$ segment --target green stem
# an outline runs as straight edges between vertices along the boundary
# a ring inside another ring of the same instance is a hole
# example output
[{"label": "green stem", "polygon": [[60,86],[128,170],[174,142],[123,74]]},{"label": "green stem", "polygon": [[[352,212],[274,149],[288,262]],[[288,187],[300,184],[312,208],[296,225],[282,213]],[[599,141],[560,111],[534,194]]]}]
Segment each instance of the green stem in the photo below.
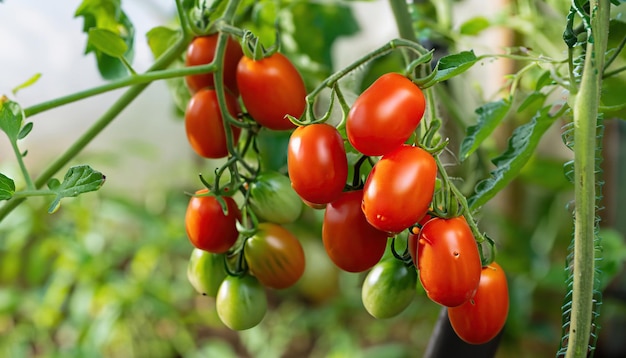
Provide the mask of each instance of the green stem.
[{"label": "green stem", "polygon": [[574,145],[575,162],[574,168],[575,202],[574,219],[575,223],[572,308],[566,357],[587,357],[593,314],[594,262],[594,236],[596,195],[595,190],[595,153],[597,120],[605,52],[607,44],[610,4],[608,0],[591,0],[590,5],[593,42],[588,42],[583,74],[580,85],[580,91],[573,97]]},{"label": "green stem", "polygon": [[413,26],[412,20],[409,12],[406,0],[389,0],[390,6],[391,7],[400,37],[410,41],[417,42],[417,38],[414,31]]},{"label": "green stem", "polygon": [[34,189],[35,187],[31,177],[27,169],[23,160],[23,156],[18,147],[17,142],[12,140],[11,143],[14,152],[26,184],[27,189]]}]

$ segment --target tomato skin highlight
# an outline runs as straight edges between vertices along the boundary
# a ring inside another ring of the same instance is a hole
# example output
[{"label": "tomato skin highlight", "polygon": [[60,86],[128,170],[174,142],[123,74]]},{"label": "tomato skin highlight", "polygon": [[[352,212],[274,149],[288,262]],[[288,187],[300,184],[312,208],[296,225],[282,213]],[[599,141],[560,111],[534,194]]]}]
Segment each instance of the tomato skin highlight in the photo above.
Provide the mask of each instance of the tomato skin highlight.
[{"label": "tomato skin highlight", "polygon": [[503,328],[507,318],[509,309],[509,296],[506,276],[502,268],[494,262],[482,268],[479,286],[474,296],[467,302],[457,307],[452,308],[448,308],[448,316],[451,324],[454,330],[461,339],[470,344],[483,344],[493,339]]},{"label": "tomato skin highlight", "polygon": [[263,319],[267,310],[267,296],[264,288],[255,277],[249,275],[245,275],[240,277],[234,276],[228,276],[219,287],[216,299],[216,310],[219,318],[229,328],[235,330],[245,330],[257,326]]},{"label": "tomato skin highlight", "polygon": [[244,104],[248,112],[254,120],[263,126],[275,130],[288,130],[297,127],[285,116],[288,114],[294,117],[298,118],[303,114],[305,107],[306,88],[303,80],[298,71],[288,58],[277,52],[270,56],[256,61],[245,56],[241,58],[237,67],[237,84]]},{"label": "tomato skin highlight", "polygon": [[426,215],[433,197],[437,172],[437,166],[433,156],[421,148],[408,145],[402,145],[384,156],[375,164],[365,183],[362,209],[369,223],[378,229],[392,233],[398,233],[416,223]]},{"label": "tomato skin highlight", "polygon": [[[185,219],[185,225],[187,234],[190,241],[196,248],[213,253],[225,253],[236,241],[239,234],[235,223],[241,218],[241,213],[232,197],[222,197],[227,206],[228,214],[225,215],[217,198],[213,196],[195,196],[190,199],[186,212]],[[195,194],[204,194],[209,191],[206,189],[201,189]]]},{"label": "tomato skin highlight", "polygon": [[304,201],[310,204],[326,204],[339,197],[345,186],[348,174],[348,164],[342,137],[335,127],[324,123],[320,123],[299,127],[293,132],[289,140],[287,161],[289,175],[293,188]]},{"label": "tomato skin highlight", "polygon": [[[218,34],[208,35],[194,38],[187,49],[185,60],[185,65],[188,66],[206,65],[212,62],[215,56],[215,51],[218,40]],[[226,46],[223,68],[223,77],[225,86],[235,97],[239,93],[236,80],[236,73],[238,62],[243,56],[243,52],[239,43],[229,36]],[[193,94],[205,88],[215,88],[214,73],[205,73],[202,74],[186,76],[185,79],[187,86],[192,94]]]},{"label": "tomato skin highlight", "polygon": [[367,222],[360,208],[363,193],[361,189],[355,191],[345,192],[336,200],[328,204],[324,216],[322,230],[322,239],[327,253],[336,266],[347,272],[362,272],[372,267],[380,261],[386,248],[388,234],[375,228]]},{"label": "tomato skin highlight", "polygon": [[346,121],[346,128],[348,140],[354,148],[365,155],[374,156],[384,155],[404,143],[410,136],[418,125],[422,118],[425,110],[425,98],[420,88],[413,83],[407,78],[397,73],[387,73],[380,77],[358,97],[349,112]]},{"label": "tomato skin highlight", "polygon": [[456,307],[468,301],[475,293],[479,283],[481,274],[481,260],[477,245],[471,230],[464,217],[459,217],[448,219],[436,218],[428,221],[420,231],[417,251],[419,275],[420,280],[429,298],[433,301],[447,307]]},{"label": "tomato skin highlight", "polygon": [[[200,156],[213,159],[222,158],[228,155],[228,150],[226,137],[222,117],[217,98],[217,93],[213,90],[207,89],[203,89],[192,96],[187,106],[185,113],[185,128],[188,140],[193,150]],[[226,92],[226,103],[228,110],[235,119],[238,111],[236,99]],[[233,146],[237,143],[240,135],[241,129],[238,127],[230,125],[233,137]]]},{"label": "tomato skin highlight", "polygon": [[276,289],[283,289],[294,285],[300,278],[304,272],[305,266],[305,258],[302,246],[296,237],[286,229],[276,224],[270,223],[260,223],[255,234],[246,241],[244,252],[245,258],[251,272],[264,286]]}]

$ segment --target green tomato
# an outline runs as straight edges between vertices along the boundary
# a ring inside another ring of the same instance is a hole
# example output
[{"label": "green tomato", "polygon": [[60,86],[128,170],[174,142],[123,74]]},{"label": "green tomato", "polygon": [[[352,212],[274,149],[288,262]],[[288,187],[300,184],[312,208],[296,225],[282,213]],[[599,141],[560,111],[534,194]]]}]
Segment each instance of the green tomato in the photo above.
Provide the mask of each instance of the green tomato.
[{"label": "green tomato", "polygon": [[267,310],[267,296],[264,288],[256,278],[249,275],[243,276],[228,276],[222,283],[219,288],[216,299],[216,310],[219,318],[229,328],[235,330],[245,330],[254,327],[260,323],[264,317]]},{"label": "green tomato", "polygon": [[417,281],[417,272],[413,266],[408,266],[399,260],[392,258],[380,262],[373,267],[366,277],[362,287],[362,301],[367,311],[374,317],[380,319],[394,317],[403,311],[410,304],[414,297],[416,292],[415,286]]},{"label": "green tomato", "polygon": [[258,217],[267,221],[279,224],[285,224],[294,222],[301,215],[303,203],[301,199],[291,186],[291,182],[286,176],[274,171],[268,171],[262,173],[257,176],[255,181],[250,186],[250,198],[249,203],[251,208]]},{"label": "green tomato", "polygon": [[218,289],[220,285],[226,276],[224,265],[224,255],[211,253],[194,247],[188,264],[187,273],[188,280],[198,293],[212,297],[216,297]]}]

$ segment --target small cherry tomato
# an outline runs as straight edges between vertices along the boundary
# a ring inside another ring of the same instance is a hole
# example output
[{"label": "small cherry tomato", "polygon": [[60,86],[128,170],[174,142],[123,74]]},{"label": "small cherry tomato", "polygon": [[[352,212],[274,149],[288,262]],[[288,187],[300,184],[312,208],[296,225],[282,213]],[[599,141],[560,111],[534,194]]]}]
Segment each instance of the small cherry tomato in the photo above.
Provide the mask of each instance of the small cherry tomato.
[{"label": "small cherry tomato", "polygon": [[[214,60],[216,47],[218,40],[218,33],[213,35],[197,37],[192,41],[187,49],[185,60],[186,66],[193,66],[209,64]],[[238,91],[236,79],[236,71],[239,60],[243,57],[243,52],[238,42],[229,37],[226,47],[223,65],[223,77],[225,86],[234,96],[238,95]],[[186,83],[191,93],[195,93],[204,88],[215,88],[214,77],[214,73],[206,73],[202,74],[185,76]]]},{"label": "small cherry tomato", "polygon": [[249,203],[251,208],[258,217],[264,220],[279,224],[287,224],[293,222],[300,216],[303,206],[301,199],[291,186],[289,178],[275,171],[266,171],[259,174],[250,185],[250,196]]},{"label": "small cherry tomato", "polygon": [[417,273],[414,267],[409,267],[399,260],[392,258],[380,262],[373,267],[366,277],[362,287],[362,301],[367,311],[374,317],[379,319],[390,318],[398,315],[411,303],[416,293],[415,287],[417,280]]},{"label": "small cherry tomato", "polygon": [[187,275],[188,279],[196,291],[201,294],[212,297],[216,297],[218,289],[222,282],[226,276],[226,272],[224,266],[224,255],[220,254],[215,254],[196,248],[194,248],[188,263]]},{"label": "small cherry tomato", "polygon": [[249,275],[239,277],[235,276],[228,276],[222,283],[219,288],[216,299],[216,310],[219,318],[229,328],[235,330],[245,330],[257,326],[263,319],[267,310],[267,298],[265,289],[256,278]]},{"label": "small cherry tomato", "polygon": [[186,211],[185,222],[186,230],[189,240],[196,248],[213,253],[225,253],[236,241],[239,234],[235,223],[241,218],[241,213],[234,200],[230,197],[222,197],[227,207],[227,214],[225,214],[217,198],[213,196],[203,195],[208,193],[208,189],[203,189],[196,192],[197,196],[193,196],[190,200]]}]

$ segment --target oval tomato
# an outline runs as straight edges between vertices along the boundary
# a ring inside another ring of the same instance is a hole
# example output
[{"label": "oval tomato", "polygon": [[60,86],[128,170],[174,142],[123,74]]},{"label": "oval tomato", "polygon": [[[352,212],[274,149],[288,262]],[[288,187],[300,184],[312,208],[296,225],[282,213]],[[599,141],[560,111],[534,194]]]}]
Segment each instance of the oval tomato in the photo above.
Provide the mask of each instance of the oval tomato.
[{"label": "oval tomato", "polygon": [[509,308],[509,297],[507,280],[503,270],[497,263],[493,262],[487,266],[482,268],[479,285],[474,296],[467,302],[457,307],[448,308],[448,314],[450,322],[454,330],[461,339],[470,344],[482,344],[487,342],[494,338],[502,329],[506,321]]},{"label": "oval tomato", "polygon": [[226,277],[226,272],[224,266],[224,255],[211,253],[194,247],[188,263],[187,274],[188,279],[196,291],[201,294],[212,297],[216,297],[219,286]]},{"label": "oval tomato", "polygon": [[413,83],[406,77],[396,73],[389,73],[381,76],[357,98],[349,112],[346,121],[347,137],[352,146],[363,154],[371,156],[380,156],[389,152],[405,142],[417,127],[423,116],[425,108],[425,98],[420,88]]},{"label": "oval tomato", "polygon": [[297,290],[305,299],[314,304],[321,304],[336,296],[339,291],[339,269],[333,263],[327,255],[320,237],[312,236],[309,229],[303,229],[303,234],[296,233],[301,240],[305,254],[306,262],[304,273],[295,286]]},{"label": "oval tomato", "polygon": [[294,117],[298,118],[304,113],[305,105],[306,89],[302,78],[289,59],[280,53],[275,53],[270,56],[257,61],[244,56],[239,62],[237,69],[236,77],[242,100],[248,112],[254,120],[261,125],[274,130],[286,130],[295,128],[295,125],[285,116],[288,114]]},{"label": "oval tomato", "polygon": [[374,165],[365,183],[362,209],[369,223],[380,230],[397,233],[418,222],[427,213],[433,197],[437,172],[436,162],[430,153],[420,148],[408,145],[402,145],[396,149],[382,157],[380,161]]},{"label": "oval tomato", "polygon": [[367,311],[374,317],[379,319],[390,318],[399,314],[409,306],[415,295],[416,291],[415,287],[417,280],[417,273],[414,267],[409,267],[399,260],[392,258],[380,262],[373,267],[366,277],[362,287],[362,301]]},{"label": "oval tomato", "polygon": [[[193,66],[209,64],[214,60],[216,47],[218,40],[218,33],[213,35],[197,37],[188,45],[185,61],[185,66]],[[238,91],[236,79],[236,71],[239,60],[243,57],[243,52],[239,43],[233,39],[229,37],[226,47],[223,65],[223,78],[225,86],[232,94],[238,95]],[[186,76],[185,81],[191,93],[195,93],[204,88],[215,88],[214,73],[205,73],[202,74]]]},{"label": "oval tomato", "polygon": [[249,275],[239,277],[235,276],[228,276],[222,283],[219,288],[216,299],[216,310],[219,318],[226,326],[234,330],[245,330],[257,326],[263,319],[267,310],[267,296],[264,288],[257,279]]},{"label": "oval tomato", "polygon": [[325,210],[322,229],[322,237],[327,254],[340,269],[350,272],[362,272],[372,267],[379,262],[385,252],[388,234],[378,230],[368,223],[360,208],[363,195],[362,189],[355,191],[345,192],[336,200],[328,204]]},{"label": "oval tomato", "polygon": [[305,266],[305,258],[303,249],[297,238],[286,229],[278,225],[271,223],[260,223],[255,234],[247,240],[244,249],[244,255],[250,271],[264,286],[277,289],[283,289],[294,285],[303,274]]},{"label": "oval tomato", "polygon": [[277,172],[271,171],[260,173],[250,185],[250,196],[249,203],[251,208],[258,217],[264,220],[279,224],[285,224],[293,222],[299,217],[302,211],[303,204],[297,193],[292,188],[289,178]]},{"label": "oval tomato", "polygon": [[[228,155],[228,151],[226,137],[222,117],[217,98],[216,92],[209,89],[203,89],[193,95],[187,106],[185,113],[185,127],[188,140],[191,146],[198,155],[207,158],[221,158]],[[226,92],[226,104],[231,115],[236,118],[237,108],[236,99]],[[233,137],[233,145],[237,143],[240,135],[240,128],[231,125],[231,129]]]},{"label": "oval tomato", "polygon": [[[222,197],[226,204],[228,213],[224,214],[221,206],[216,196],[193,196],[190,200],[186,211],[185,224],[187,234],[190,241],[196,248],[213,253],[225,253],[236,241],[239,234],[235,223],[241,218],[241,213],[234,200],[230,197]],[[196,192],[196,195],[201,195],[209,193],[207,189],[203,189]]]},{"label": "oval tomato", "polygon": [[469,300],[477,289],[481,273],[481,261],[478,247],[470,228],[463,216],[450,219],[436,218],[428,221],[420,231],[417,251],[418,261],[419,277],[423,287],[431,300],[444,306],[451,307],[459,306]]},{"label": "oval tomato", "polygon": [[288,170],[293,188],[304,201],[312,204],[326,204],[339,197],[345,186],[348,174],[348,164],[342,137],[334,126],[322,123],[299,127],[291,135],[288,147]]}]

